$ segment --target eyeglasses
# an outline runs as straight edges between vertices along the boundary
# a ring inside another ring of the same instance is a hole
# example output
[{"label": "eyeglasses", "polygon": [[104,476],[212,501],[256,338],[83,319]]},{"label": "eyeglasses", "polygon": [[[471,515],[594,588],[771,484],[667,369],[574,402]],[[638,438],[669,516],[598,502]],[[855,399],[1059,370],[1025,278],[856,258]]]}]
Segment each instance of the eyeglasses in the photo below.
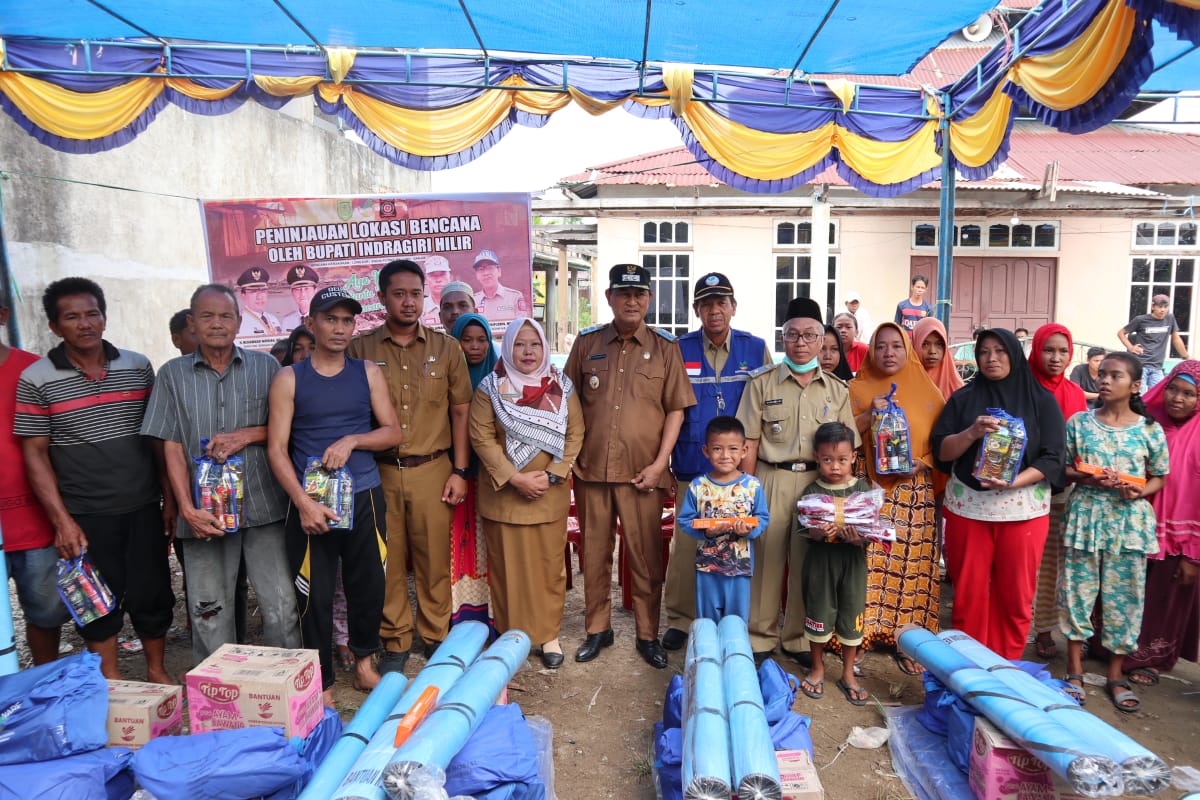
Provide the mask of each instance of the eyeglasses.
[{"label": "eyeglasses", "polygon": [[782,334],[782,338],[785,343],[794,344],[802,340],[805,344],[811,344],[817,341],[823,334],[811,332],[801,332],[790,330]]}]

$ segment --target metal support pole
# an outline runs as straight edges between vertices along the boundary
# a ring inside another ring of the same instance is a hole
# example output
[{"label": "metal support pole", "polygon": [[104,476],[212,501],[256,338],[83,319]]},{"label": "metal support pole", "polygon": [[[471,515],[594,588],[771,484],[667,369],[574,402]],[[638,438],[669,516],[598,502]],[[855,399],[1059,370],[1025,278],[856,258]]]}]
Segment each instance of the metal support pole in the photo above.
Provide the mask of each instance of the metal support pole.
[{"label": "metal support pole", "polygon": [[935,305],[935,312],[937,317],[949,331],[951,309],[954,231],[955,185],[955,172],[950,144],[950,125],[949,114],[951,101],[949,93],[944,93],[942,99],[944,114],[940,122],[942,157],[939,215],[939,247],[937,281],[937,297]]}]

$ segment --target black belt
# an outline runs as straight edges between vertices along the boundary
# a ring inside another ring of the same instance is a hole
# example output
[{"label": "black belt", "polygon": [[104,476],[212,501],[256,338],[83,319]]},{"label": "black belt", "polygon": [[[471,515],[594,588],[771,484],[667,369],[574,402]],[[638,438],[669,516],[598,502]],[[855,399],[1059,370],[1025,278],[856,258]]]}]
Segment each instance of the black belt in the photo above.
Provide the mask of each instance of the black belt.
[{"label": "black belt", "polygon": [[394,452],[390,453],[377,454],[375,458],[377,463],[395,467],[399,469],[407,469],[422,465],[434,461],[449,451],[445,449],[443,449],[430,454],[404,457],[398,457]]},{"label": "black belt", "polygon": [[790,462],[765,462],[776,468],[798,473],[816,471],[818,467],[816,461],[794,461]]}]

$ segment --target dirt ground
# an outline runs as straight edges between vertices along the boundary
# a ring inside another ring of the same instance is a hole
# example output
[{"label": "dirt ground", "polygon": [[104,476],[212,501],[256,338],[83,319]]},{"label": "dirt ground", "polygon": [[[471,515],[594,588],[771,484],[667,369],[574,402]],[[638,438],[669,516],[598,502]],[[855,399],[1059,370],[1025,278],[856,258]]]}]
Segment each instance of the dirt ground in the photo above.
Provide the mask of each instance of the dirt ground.
[{"label": "dirt ground", "polygon": [[[563,800],[650,800],[654,798],[652,725],[661,717],[664,691],[672,674],[683,671],[683,651],[671,653],[667,670],[653,670],[635,652],[632,613],[620,609],[620,587],[613,583],[615,645],[586,665],[572,661],[573,652],[583,637],[582,575],[576,572],[574,588],[568,595],[561,640],[568,659],[558,671],[543,670],[540,659],[532,656],[510,684],[509,700],[519,704],[527,715],[539,715],[552,721],[554,736],[555,792]],[[843,746],[852,726],[883,726],[879,707],[852,707],[834,690],[819,702],[798,694],[794,710],[812,718],[811,730],[820,777],[830,800],[898,800],[909,796],[893,771],[888,749],[860,750]],[[1101,688],[1089,686],[1087,709],[1160,755],[1170,766],[1185,765],[1200,768],[1200,665],[1184,662],[1157,686],[1138,689],[1142,711],[1124,716],[1110,705]],[[884,705],[919,704],[924,697],[920,679],[902,674],[888,653],[872,652],[866,657],[864,685]],[[175,621],[167,642],[168,669],[179,676],[192,666],[181,591]],[[366,696],[350,687],[349,673],[341,673],[334,693],[342,718],[349,721]],[[121,651],[121,668],[125,679],[145,679],[144,662],[139,654]],[[29,664],[15,595],[13,599],[22,666]],[[248,636],[253,641],[261,639],[261,619],[253,615],[253,596]],[[1050,663],[1056,677],[1065,672],[1065,648],[1060,641],[1060,655]],[[951,589],[945,586],[941,621],[948,627]],[[64,629],[64,640],[78,652],[82,642],[70,627]],[[414,653],[406,671],[411,678],[425,664],[421,656]],[[789,659],[779,659],[785,670],[801,676],[803,671]],[[1104,664],[1088,660],[1084,671],[1103,674]],[[1177,798],[1183,793],[1171,788],[1160,797]],[[1026,653],[1027,660],[1037,660],[1031,644]],[[128,625],[122,636],[134,636]]]}]

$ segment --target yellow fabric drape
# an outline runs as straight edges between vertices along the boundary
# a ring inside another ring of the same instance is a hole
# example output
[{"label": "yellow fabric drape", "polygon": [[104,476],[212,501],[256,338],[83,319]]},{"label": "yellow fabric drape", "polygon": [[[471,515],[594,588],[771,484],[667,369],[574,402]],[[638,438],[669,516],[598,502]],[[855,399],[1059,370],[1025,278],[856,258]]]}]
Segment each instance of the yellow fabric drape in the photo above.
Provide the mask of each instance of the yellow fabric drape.
[{"label": "yellow fabric drape", "polygon": [[225,89],[218,89],[201,86],[189,79],[183,79],[171,77],[165,79],[167,86],[190,98],[210,102],[221,100],[230,96],[239,90],[244,82],[240,81]]},{"label": "yellow fabric drape", "polygon": [[856,91],[856,83],[844,79],[832,79],[826,81],[826,87],[836,96],[842,101],[843,112],[849,112],[850,107],[853,102]]},{"label": "yellow fabric drape", "polygon": [[323,76],[280,77],[255,75],[254,80],[257,86],[267,93],[279,97],[289,97],[301,95],[309,92],[315,87],[323,82]]},{"label": "yellow fabric drape", "polygon": [[1166,2],[1184,7],[1189,9],[1200,10],[1200,0],[1166,0]]},{"label": "yellow fabric drape", "polygon": [[328,48],[326,52],[328,68],[334,83],[340,84],[353,66],[355,59],[356,51],[346,48]]},{"label": "yellow fabric drape", "polygon": [[880,142],[857,135],[831,122],[809,132],[781,134],[758,131],[722,117],[706,105],[692,103],[683,117],[702,147],[718,162],[737,173],[753,179],[766,181],[787,179],[817,164],[834,146],[838,147],[843,162],[868,181],[883,185],[900,183],[937,166],[941,161],[934,148],[936,121],[929,121],[914,136],[899,142]]},{"label": "yellow fabric drape", "polygon": [[677,116],[684,116],[691,101],[694,78],[694,69],[679,65],[669,64],[662,67],[662,79],[668,93],[672,110]]},{"label": "yellow fabric drape", "polygon": [[1012,113],[1012,99],[1003,90],[1008,80],[1001,80],[986,103],[971,117],[958,121],[952,121],[950,125],[950,142],[953,154],[963,166],[980,167],[989,162],[995,155],[1004,140],[1008,121]]},{"label": "yellow fabric drape", "polygon": [[0,72],[0,89],[26,117],[39,127],[57,136],[79,140],[93,140],[112,135],[133,123],[163,91],[164,81],[156,78],[138,78],[104,91],[81,93],[18,73]]},{"label": "yellow fabric drape", "polygon": [[569,85],[567,91],[569,96],[579,107],[592,116],[599,116],[623,105],[629,96],[612,101],[603,101],[595,98]]},{"label": "yellow fabric drape", "polygon": [[1033,100],[1056,111],[1065,111],[1082,105],[1092,98],[1110,79],[1126,53],[1138,23],[1137,14],[1121,0],[1111,0],[1079,37],[1070,44],[1053,53],[1019,59],[1009,70],[1008,78],[1027,92]]}]

